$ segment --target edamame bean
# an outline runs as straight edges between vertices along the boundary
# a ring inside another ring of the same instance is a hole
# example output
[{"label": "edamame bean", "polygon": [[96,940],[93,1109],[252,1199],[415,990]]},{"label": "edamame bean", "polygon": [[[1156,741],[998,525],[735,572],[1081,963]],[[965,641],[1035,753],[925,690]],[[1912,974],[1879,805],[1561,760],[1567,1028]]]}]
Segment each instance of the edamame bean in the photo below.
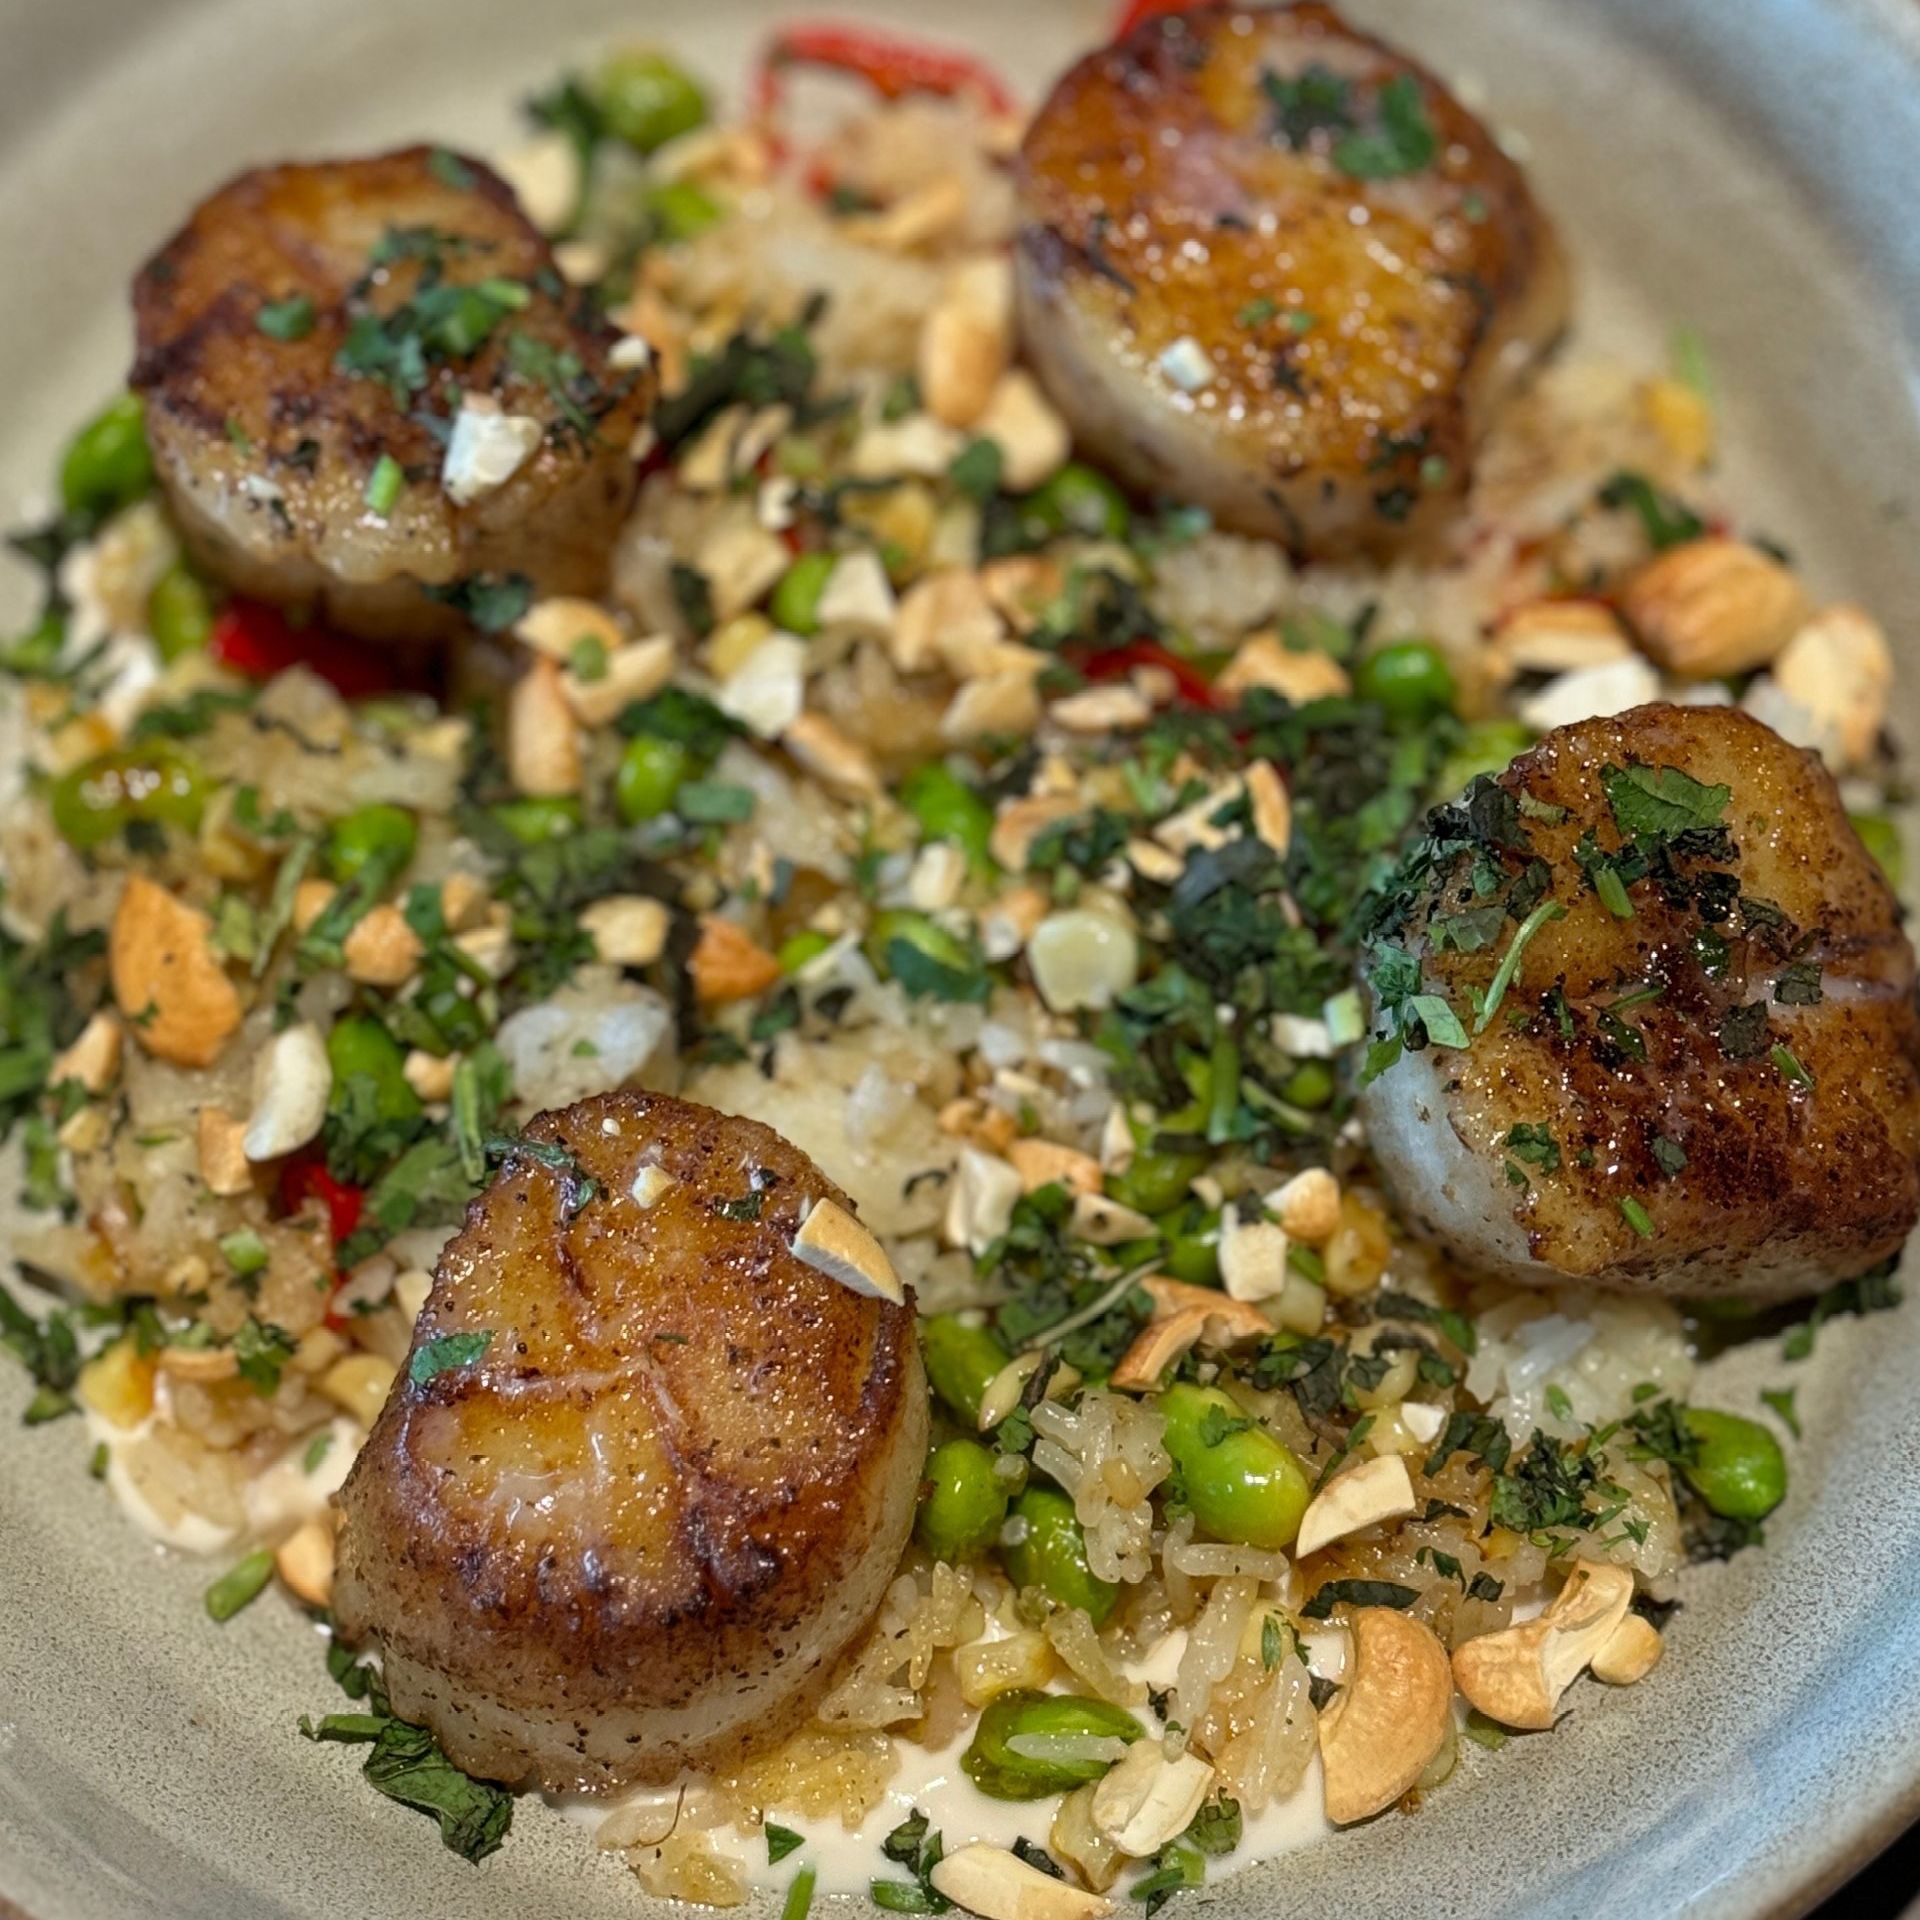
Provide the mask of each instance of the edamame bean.
[{"label": "edamame bean", "polygon": [[147,610],[148,631],[163,659],[169,662],[206,648],[212,631],[213,612],[207,590],[195,574],[182,563],[176,563],[160,578],[150,593]]},{"label": "edamame bean", "polygon": [[1159,1215],[1178,1205],[1186,1196],[1190,1182],[1208,1166],[1208,1157],[1203,1153],[1177,1152],[1141,1147],[1123,1170],[1109,1177],[1106,1183],[1107,1194],[1119,1203],[1150,1215]]},{"label": "edamame bean", "polygon": [[679,790],[695,769],[690,750],[680,742],[642,733],[629,741],[622,754],[615,777],[615,802],[620,815],[629,825],[654,818],[669,810]]},{"label": "edamame bean", "polygon": [[977,1425],[981,1402],[987,1387],[1012,1357],[995,1333],[950,1315],[932,1315],[921,1323],[922,1355],[931,1387],[944,1403],[969,1426]]},{"label": "edamame bean", "polygon": [[1306,1110],[1316,1111],[1330,1104],[1337,1087],[1337,1081],[1331,1065],[1324,1060],[1310,1059],[1298,1064],[1282,1085],[1280,1096],[1290,1104]]},{"label": "edamame bean", "polygon": [[1391,719],[1406,723],[1418,722],[1452,707],[1456,691],[1453,675],[1440,649],[1428,640],[1410,639],[1385,645],[1366,656],[1355,671],[1355,692],[1362,698],[1379,704]]},{"label": "edamame bean", "polygon": [[531,796],[498,803],[489,809],[491,817],[522,845],[533,846],[567,837],[581,826],[582,814],[579,800],[564,796]]},{"label": "edamame bean", "polygon": [[368,1016],[350,1015],[335,1022],[327,1037],[327,1051],[334,1078],[329,1103],[331,1113],[403,1124],[419,1115],[422,1104],[404,1075],[404,1053],[382,1023]]},{"label": "edamame bean", "polygon": [[1781,1503],[1787,1491],[1788,1473],[1782,1449],[1771,1431],[1757,1421],[1723,1411],[1689,1407],[1682,1412],[1683,1423],[1698,1445],[1697,1458],[1681,1467],[1684,1475],[1711,1510],[1724,1517],[1743,1520],[1761,1520]]},{"label": "edamame bean", "polygon": [[144,405],[138,396],[124,392],[79,430],[67,447],[60,470],[60,493],[67,512],[79,515],[103,517],[141,498],[153,484],[154,470],[144,428]]},{"label": "edamame bean", "polygon": [[813,636],[819,630],[818,608],[827,583],[837,563],[837,556],[829,552],[809,552],[796,557],[775,585],[768,603],[768,615],[779,628],[803,637]]},{"label": "edamame bean", "polygon": [[811,960],[828,950],[834,943],[830,936],[816,929],[805,929],[788,937],[777,950],[776,958],[783,972],[789,974],[797,972]]},{"label": "edamame bean", "polygon": [[102,753],[55,780],[48,790],[49,805],[56,828],[71,845],[83,851],[98,846],[138,821],[174,827],[191,834],[198,826],[206,803],[206,785],[198,762],[165,743],[151,743]]},{"label": "edamame bean", "polygon": [[1220,1214],[1200,1207],[1195,1203],[1176,1209],[1158,1223],[1166,1248],[1160,1264],[1170,1276],[1192,1285],[1217,1286],[1219,1277],[1218,1233]]},{"label": "edamame bean", "polygon": [[961,845],[976,873],[989,874],[997,868],[989,847],[994,824],[994,811],[979,794],[941,762],[926,762],[908,772],[899,789],[900,801],[915,818],[925,838],[950,840]]},{"label": "edamame bean", "polygon": [[641,153],[651,153],[669,141],[702,125],[708,116],[707,102],[699,85],[685,70],[659,53],[637,48],[610,54],[593,78],[593,93],[609,133]]},{"label": "edamame bean", "polygon": [[1045,532],[1054,535],[1072,533],[1094,538],[1123,539],[1128,531],[1131,516],[1124,496],[1112,480],[1082,462],[1069,461],[1023,501],[1023,515]]},{"label": "edamame bean", "polygon": [[690,239],[717,223],[723,215],[722,205],[714,196],[692,182],[683,180],[663,182],[648,191],[646,202],[648,212],[659,236],[671,242]]},{"label": "edamame bean", "polygon": [[411,812],[394,805],[376,802],[356,809],[333,822],[325,850],[326,867],[334,880],[343,885],[366,873],[380,887],[399,874],[412,858],[417,840],[417,824]]},{"label": "edamame bean", "polygon": [[1119,1585],[1095,1577],[1087,1562],[1085,1537],[1069,1497],[1049,1487],[1030,1486],[1013,1505],[1012,1517],[1025,1525],[1020,1541],[1003,1549],[1003,1562],[1016,1588],[1035,1587],[1059,1605],[1084,1609],[1096,1627],[1104,1623],[1119,1599]]},{"label": "edamame bean", "polygon": [[1040,1740],[1082,1737],[1117,1739],[1129,1743],[1144,1736],[1144,1728],[1131,1714],[1104,1701],[1077,1695],[1048,1694],[1022,1689],[998,1694],[983,1710],[971,1742],[962,1757],[963,1769],[982,1792],[1001,1800],[1031,1800],[1061,1793],[1104,1776],[1113,1761],[1093,1758],[1074,1760],[1041,1757],[1021,1752],[1014,1742],[1023,1737]]},{"label": "edamame bean", "polygon": [[916,1516],[916,1533],[923,1546],[939,1560],[955,1562],[975,1557],[995,1542],[1006,1514],[1008,1499],[1006,1484],[995,1475],[995,1454],[976,1441],[961,1437],[944,1441],[929,1453],[924,1476],[931,1487]]},{"label": "edamame bean", "polygon": [[1267,1549],[1285,1548],[1293,1542],[1312,1490],[1302,1464],[1282,1442],[1246,1416],[1224,1391],[1177,1382],[1161,1394],[1157,1403],[1165,1424],[1164,1443],[1180,1472],[1190,1507],[1200,1528],[1217,1539]]}]

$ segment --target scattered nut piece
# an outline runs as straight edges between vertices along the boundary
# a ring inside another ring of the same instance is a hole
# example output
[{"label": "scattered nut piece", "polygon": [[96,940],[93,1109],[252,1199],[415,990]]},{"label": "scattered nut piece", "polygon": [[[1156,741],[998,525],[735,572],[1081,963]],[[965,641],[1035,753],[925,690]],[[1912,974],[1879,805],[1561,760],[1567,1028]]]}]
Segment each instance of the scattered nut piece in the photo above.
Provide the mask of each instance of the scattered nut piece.
[{"label": "scattered nut piece", "polygon": [[776,740],[794,725],[803,710],[808,649],[804,641],[793,635],[774,633],[762,640],[724,680],[716,696],[719,708],[763,740]]},{"label": "scattered nut piece", "polygon": [[130,875],[117,906],[109,936],[109,968],[115,1002],[148,1053],[177,1065],[204,1068],[215,1060],[243,1017],[240,998],[211,944],[209,919],[142,875]]},{"label": "scattered nut piece", "polygon": [[871,638],[882,638],[891,631],[898,611],[895,594],[879,555],[866,547],[843,553],[834,564],[817,602],[816,617],[820,626]]},{"label": "scattered nut piece", "polygon": [[316,877],[301,879],[296,887],[291,912],[291,924],[296,934],[305,934],[325,911],[337,893],[335,883]]},{"label": "scattered nut piece", "polygon": [[429,1103],[444,1102],[451,1098],[455,1072],[458,1062],[456,1056],[437,1056],[420,1049],[412,1049],[403,1063],[403,1074],[408,1084],[421,1100]]},{"label": "scattered nut piece", "polygon": [[1022,666],[989,673],[968,681],[956,691],[939,724],[942,739],[954,744],[963,744],[991,734],[1028,734],[1038,722],[1041,706],[1034,667]]},{"label": "scattered nut piece", "polygon": [[953,905],[958,898],[967,876],[967,855],[956,842],[935,839],[923,844],[916,855],[908,877],[909,904],[923,912],[939,912]]},{"label": "scattered nut piece", "polygon": [[945,1898],[983,1920],[1095,1920],[1114,1911],[1111,1902],[1099,1895],[1079,1889],[1030,1865],[1005,1849],[975,1842],[945,1856],[929,1873],[930,1884]]},{"label": "scattered nut piece", "polygon": [[731,922],[710,914],[701,918],[698,938],[687,964],[699,1000],[710,1005],[758,995],[777,981],[781,971],[777,958],[757,944],[745,931]]},{"label": "scattered nut piece", "polygon": [[626,644],[626,636],[617,619],[598,602],[579,596],[553,596],[534,603],[513,627],[514,637],[563,666],[571,661],[584,641],[598,644],[609,657]]},{"label": "scattered nut piece", "polygon": [[1134,731],[1146,725],[1152,718],[1152,706],[1143,694],[1125,681],[1089,687],[1055,700],[1047,710],[1051,721],[1073,733],[1088,734]]},{"label": "scattered nut piece", "polygon": [[93,1014],[72,1044],[54,1058],[47,1072],[48,1086],[55,1087],[68,1080],[77,1081],[89,1095],[99,1096],[110,1087],[118,1071],[122,1054],[124,1029],[119,1017],[103,1008]]},{"label": "scattered nut piece", "polygon": [[1255,634],[1244,641],[1215,683],[1220,693],[1235,697],[1255,687],[1270,689],[1298,705],[1320,698],[1343,696],[1351,691],[1351,679],[1339,662],[1320,649],[1290,649],[1274,634]]},{"label": "scattered nut piece", "polygon": [[1075,795],[1035,795],[1003,801],[998,807],[989,840],[989,852],[1000,865],[1015,873],[1024,871],[1033,843],[1049,827],[1070,819],[1085,811],[1085,806]]},{"label": "scattered nut piece", "polygon": [[812,712],[801,712],[787,729],[780,742],[802,768],[835,792],[852,797],[872,796],[880,791],[880,776],[870,753],[822,715]]},{"label": "scattered nut piece", "polygon": [[333,1525],[323,1517],[311,1518],[277,1547],[274,1556],[275,1570],[285,1586],[306,1605],[323,1609],[331,1604],[335,1559],[335,1537]]},{"label": "scattered nut piece", "polygon": [[1236,1301],[1255,1302],[1272,1298],[1284,1291],[1288,1276],[1289,1235],[1278,1222],[1256,1215],[1243,1221],[1237,1208],[1230,1204],[1222,1212],[1219,1246],[1219,1259],[1222,1282],[1228,1295]]},{"label": "scattered nut piece", "polygon": [[1446,1743],[1452,1728],[1453,1685],[1445,1649],[1429,1627],[1399,1610],[1361,1607],[1352,1613],[1349,1624],[1351,1649],[1346,1683],[1320,1715],[1318,1727],[1328,1819],[1336,1825],[1350,1824],[1383,1811],[1410,1790]]},{"label": "scattered nut piece", "polygon": [[956,270],[921,328],[915,367],[925,406],[935,420],[953,429],[973,426],[989,404],[1012,353],[1012,277],[1010,261],[996,255],[969,261]]},{"label": "scattered nut piece", "polygon": [[1893,660],[1885,632],[1866,610],[1854,604],[1837,604],[1822,611],[1799,629],[1771,665],[1771,678],[1777,689],[1808,716],[1813,737],[1800,743],[1816,746],[1833,766],[1846,771],[1871,759],[1886,720],[1893,679]]},{"label": "scattered nut piece", "polygon": [[961,1150],[950,1188],[942,1229],[948,1244],[978,1255],[1007,1231],[1014,1207],[1025,1192],[1020,1174],[1007,1160],[968,1145]]},{"label": "scattered nut piece", "polygon": [[973,424],[976,434],[997,444],[1002,456],[1001,481],[1007,490],[1021,494],[1039,488],[1064,465],[1071,451],[1071,433],[1063,417],[1055,409],[1031,374],[1018,367],[1002,374]]},{"label": "scattered nut piece", "polygon": [[376,904],[353,925],[342,944],[344,971],[359,984],[390,988],[404,984],[417,969],[424,954],[423,944],[399,907],[390,903]]},{"label": "scattered nut piece", "polygon": [[1151,830],[1153,840],[1172,853],[1181,856],[1194,849],[1212,850],[1226,843],[1233,835],[1233,830],[1219,823],[1215,816],[1238,799],[1245,791],[1245,781],[1238,775],[1217,783],[1209,793],[1156,824]]},{"label": "scattered nut piece", "polygon": [[853,1215],[830,1199],[821,1199],[812,1207],[791,1246],[796,1258],[856,1293],[898,1304],[905,1303],[905,1290],[880,1242]]},{"label": "scattered nut piece", "polygon": [[1626,1615],[1634,1593],[1634,1579],[1630,1570],[1605,1562],[1576,1560],[1558,1597],[1539,1617],[1465,1642],[1453,1652],[1453,1673],[1460,1690],[1474,1708],[1503,1725],[1532,1731],[1551,1728],[1560,1697],[1610,1639]]},{"label": "scattered nut piece", "polygon": [[1101,1193],[1090,1193],[1076,1195],[1068,1226],[1070,1236],[1096,1246],[1111,1246],[1151,1235],[1157,1230],[1149,1217]]},{"label": "scattered nut piece", "polygon": [[661,901],[641,895],[608,895],[581,910],[578,924],[593,940],[597,958],[610,965],[641,967],[652,964],[665,950],[672,922],[671,910]]},{"label": "scattered nut piece", "polygon": [[238,1373],[238,1360],[231,1347],[163,1347],[156,1357],[159,1367],[174,1379],[199,1384],[211,1384],[236,1377]]},{"label": "scattered nut piece", "polygon": [[1044,1350],[1034,1349],[1016,1355],[992,1377],[983,1391],[976,1420],[977,1430],[983,1434],[990,1431],[1011,1415],[1023,1397],[1027,1384],[1046,1359]]},{"label": "scattered nut piece", "polygon": [[979,576],[963,569],[946,569],[922,576],[902,596],[887,647],[894,665],[903,672],[923,672],[945,659],[973,657],[1004,642],[1006,629],[988,599]]},{"label": "scattered nut piece", "polygon": [[1288,791],[1278,772],[1268,761],[1255,761],[1246,768],[1244,778],[1250,804],[1251,822],[1255,833],[1276,855],[1284,857],[1288,851],[1291,835],[1291,805]]},{"label": "scattered nut piece", "polygon": [[572,710],[565,697],[560,668],[550,657],[536,654],[507,697],[506,754],[509,775],[516,791],[529,796],[558,796],[577,792],[581,779],[581,759]]},{"label": "scattered nut piece", "polygon": [[1622,1686],[1631,1685],[1646,1677],[1658,1663],[1664,1651],[1664,1641],[1658,1629],[1642,1615],[1629,1611],[1592,1658],[1588,1668],[1594,1677],[1607,1685]]},{"label": "scattered nut piece", "polygon": [[853,215],[842,222],[840,231],[861,243],[894,252],[906,252],[954,233],[964,222],[970,200],[964,178],[957,173],[940,174],[880,211]]},{"label": "scattered nut piece", "polygon": [[1610,663],[1630,657],[1631,642],[1615,613],[1600,601],[1575,598],[1552,598],[1530,601],[1512,610],[1500,623],[1495,638],[1495,662],[1503,679],[1521,673],[1556,674]]},{"label": "scattered nut piece", "polygon": [[244,1150],[246,1124],[217,1107],[202,1107],[197,1116],[197,1152],[201,1179],[214,1194],[229,1197],[250,1191],[254,1176]]},{"label": "scattered nut piece", "polygon": [[255,1163],[279,1159],[317,1137],[324,1123],[332,1086],[332,1070],[324,1038],[312,1022],[300,1022],[277,1033],[257,1057],[253,1075],[254,1108],[246,1127],[243,1141],[246,1158]]},{"label": "scattered nut piece", "polygon": [[1332,1236],[1341,1224],[1341,1194],[1338,1179],[1326,1168],[1308,1168],[1290,1178],[1268,1198],[1267,1205],[1290,1237],[1317,1246]]},{"label": "scattered nut piece", "polygon": [[1131,1743],[1126,1754],[1096,1783],[1091,1812],[1094,1825],[1130,1857],[1145,1858],[1185,1830],[1206,1799],[1214,1778],[1214,1767],[1191,1751],[1169,1759],[1160,1740],[1145,1738]]},{"label": "scattered nut piece", "polygon": [[1806,597],[1796,578],[1774,558],[1755,547],[1729,538],[1710,536],[1674,546],[1647,563],[1628,580],[1621,596],[1622,609],[1646,652],[1659,665],[1682,678],[1709,679],[1748,671],[1771,662],[1809,615]]},{"label": "scattered nut piece", "polygon": [[1095,1193],[1101,1189],[1101,1169],[1091,1156],[1060,1144],[1039,1139],[1018,1139],[1006,1147],[1005,1155],[1020,1174],[1026,1192],[1031,1193],[1044,1186],[1059,1184],[1072,1194]]},{"label": "scattered nut piece", "polygon": [[1406,1463],[1401,1455],[1389,1452],[1344,1470],[1317,1494],[1306,1507],[1292,1551],[1296,1559],[1315,1553],[1332,1542],[1373,1525],[1412,1514],[1418,1509]]},{"label": "scattered nut piece", "polygon": [[675,1177],[656,1164],[648,1163],[640,1167],[630,1185],[629,1193],[635,1204],[645,1209],[653,1207],[679,1183]]},{"label": "scattered nut piece", "polygon": [[370,1352],[361,1351],[346,1355],[327,1369],[318,1382],[319,1391],[369,1430],[376,1420],[396,1377],[397,1369],[386,1359]]},{"label": "scattered nut piece", "polygon": [[791,557],[783,540],[751,521],[721,525],[701,544],[696,567],[709,581],[714,619],[724,622],[758,604],[786,570]]}]

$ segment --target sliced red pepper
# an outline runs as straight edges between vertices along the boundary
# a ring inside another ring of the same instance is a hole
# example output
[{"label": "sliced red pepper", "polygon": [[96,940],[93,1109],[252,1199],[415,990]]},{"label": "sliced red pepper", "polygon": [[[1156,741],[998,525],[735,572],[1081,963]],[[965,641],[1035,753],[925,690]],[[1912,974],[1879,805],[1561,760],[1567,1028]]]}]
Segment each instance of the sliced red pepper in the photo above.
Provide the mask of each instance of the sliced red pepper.
[{"label": "sliced red pepper", "polygon": [[208,646],[213,658],[250,679],[265,680],[296,665],[305,665],[326,680],[347,699],[358,699],[393,691],[397,683],[390,656],[365,643],[346,638],[318,626],[294,627],[277,606],[238,598],[228,603],[215,618]]},{"label": "sliced red pepper", "polygon": [[1011,113],[1015,104],[1013,92],[989,66],[971,56],[862,27],[823,22],[786,27],[777,33],[764,51],[753,83],[754,110],[764,116],[778,109],[784,94],[784,73],[792,67],[807,66],[842,72],[863,80],[884,99],[892,100],[916,93],[948,98],[975,97],[993,113]]},{"label": "sliced red pepper", "polygon": [[324,1160],[316,1156],[291,1158],[281,1169],[280,1194],[282,1207],[290,1214],[298,1211],[309,1198],[319,1198],[327,1211],[330,1236],[337,1247],[358,1228],[367,1196],[364,1189],[335,1179],[327,1170]]},{"label": "sliced red pepper", "polygon": [[1210,4],[1212,0],[1125,0],[1114,28],[1115,39],[1122,38],[1147,21],[1168,15],[1191,11],[1202,5]]},{"label": "sliced red pepper", "polygon": [[1156,642],[1143,640],[1093,653],[1074,662],[1090,681],[1101,682],[1123,678],[1139,667],[1152,667],[1165,670],[1175,681],[1180,699],[1187,704],[1214,710],[1223,704],[1215,687],[1194,663],[1182,658]]}]

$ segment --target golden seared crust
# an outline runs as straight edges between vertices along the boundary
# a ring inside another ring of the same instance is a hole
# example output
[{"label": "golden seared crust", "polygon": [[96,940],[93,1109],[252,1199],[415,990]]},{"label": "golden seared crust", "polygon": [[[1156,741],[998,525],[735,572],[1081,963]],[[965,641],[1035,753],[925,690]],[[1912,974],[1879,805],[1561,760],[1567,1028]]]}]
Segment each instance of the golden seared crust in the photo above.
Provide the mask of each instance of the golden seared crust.
[{"label": "golden seared crust", "polygon": [[[167,494],[199,559],[238,590],[275,601],[316,604],[336,627],[384,636],[421,637],[458,630],[460,616],[423,592],[481,573],[525,573],[542,593],[593,593],[604,584],[611,541],[635,494],[629,444],[651,398],[648,377],[609,366],[615,335],[583,294],[562,284],[545,240],[520,213],[506,184],[480,163],[421,146],[368,159],[276,166],[244,174],[213,194],[135,278],[137,353],[131,381],[148,399],[149,435]],[[501,487],[458,506],[440,485],[448,424],[462,394],[484,396],[542,428],[538,447]],[[489,282],[505,287],[512,308],[494,308],[495,323],[463,336],[458,319],[431,339],[409,321],[424,293]],[[397,350],[391,377],[353,370],[369,314],[388,325]],[[407,484],[386,517],[367,506],[367,483],[383,454],[400,463]],[[261,329],[261,311],[295,299],[311,302],[311,329],[291,339]],[[562,355],[563,380],[548,374]]]},{"label": "golden seared crust", "polygon": [[[1083,441],[1137,484],[1209,506],[1223,524],[1321,554],[1389,550],[1429,529],[1459,499],[1485,418],[1513,376],[1561,327],[1565,276],[1551,231],[1520,173],[1483,128],[1431,75],[1318,4],[1282,8],[1214,7],[1152,21],[1070,70],[1030,126],[1020,157],[1019,287],[1026,345]],[[1388,178],[1358,178],[1344,136],[1378,133],[1384,89],[1397,82],[1437,137],[1431,162]],[[1207,385],[1185,392],[1161,358],[1184,339],[1204,353]]]},{"label": "golden seared crust", "polygon": [[[789,1244],[816,1199],[846,1200],[804,1155],[765,1127],[662,1096],[623,1092],[540,1117],[527,1138],[564,1147],[572,1167],[516,1157],[475,1204],[441,1261],[413,1350],[460,1331],[492,1335],[480,1359],[416,1383],[404,1373],[345,1487],[336,1610],[343,1634],[381,1646],[397,1711],[431,1725],[458,1764],[494,1777],[596,1787],[717,1763],[787,1730],[825,1687],[832,1665],[875,1611],[910,1531],[928,1421],[911,1308],[856,1295],[795,1259]],[[658,1165],[676,1182],[645,1208],[629,1192],[642,1164]]]},{"label": "golden seared crust", "polygon": [[[1898,1251],[1920,1215],[1920,1020],[1916,1019],[1914,957],[1886,882],[1850,827],[1833,781],[1819,761],[1737,710],[1657,705],[1555,731],[1499,778],[1526,807],[1521,822],[1532,849],[1493,856],[1506,874],[1541,860],[1566,917],[1544,924],[1526,948],[1498,1015],[1466,1051],[1433,1046],[1404,1058],[1367,1091],[1367,1123],[1408,1212],[1469,1263],[1522,1279],[1563,1277],[1674,1294],[1784,1298],[1862,1271]],[[1667,872],[1635,880],[1622,919],[1584,881],[1576,853],[1585,835],[1604,854],[1623,845],[1602,772],[1638,764],[1729,789],[1723,842],[1675,840]],[[1516,929],[1511,919],[1477,951],[1439,950],[1444,919],[1479,902],[1471,853],[1442,865],[1399,936],[1423,956],[1425,986],[1465,1012],[1486,988]],[[1559,1164],[1513,1150],[1514,1127],[1550,1129]]]}]

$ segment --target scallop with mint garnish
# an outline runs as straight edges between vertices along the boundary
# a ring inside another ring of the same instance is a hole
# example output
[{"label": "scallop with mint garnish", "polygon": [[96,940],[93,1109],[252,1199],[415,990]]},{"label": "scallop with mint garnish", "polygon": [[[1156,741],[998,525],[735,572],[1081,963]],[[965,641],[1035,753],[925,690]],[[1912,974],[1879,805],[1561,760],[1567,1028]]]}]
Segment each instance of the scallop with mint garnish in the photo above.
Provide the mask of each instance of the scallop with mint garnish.
[{"label": "scallop with mint garnish", "polygon": [[1410,1219],[1464,1265],[1518,1283],[1573,1282],[1683,1296],[1782,1300],[1864,1272],[1897,1252],[1920,1215],[1920,1022],[1915,1009],[1915,958],[1885,879],[1858,839],[1822,763],[1736,709],[1654,705],[1556,730],[1497,777],[1477,780],[1459,803],[1437,809],[1379,906],[1365,957],[1376,1031],[1361,1105],[1374,1155]]}]

